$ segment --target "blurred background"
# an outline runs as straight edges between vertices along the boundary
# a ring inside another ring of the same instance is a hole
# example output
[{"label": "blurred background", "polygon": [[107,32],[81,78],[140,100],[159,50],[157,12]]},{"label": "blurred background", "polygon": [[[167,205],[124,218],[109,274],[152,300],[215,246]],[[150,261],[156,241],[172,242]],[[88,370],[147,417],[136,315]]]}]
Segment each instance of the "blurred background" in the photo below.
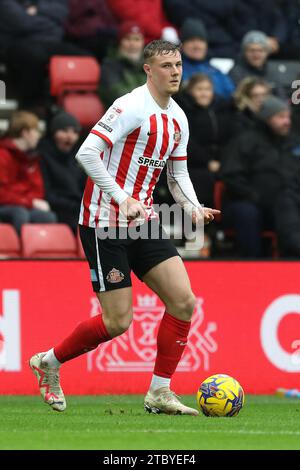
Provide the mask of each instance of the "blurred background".
[{"label": "blurred background", "polygon": [[[95,299],[90,291],[84,256],[77,232],[77,221],[86,177],[73,159],[76,151],[90,130],[116,98],[145,83],[142,54],[146,43],[159,38],[182,44],[183,79],[180,91],[174,98],[187,114],[190,128],[188,167],[199,201],[207,206],[221,209],[222,213],[206,230],[203,248],[187,249],[185,239],[175,237],[181,228],[171,223],[166,227],[186,262],[200,304],[197,328],[200,333],[181,368],[192,377],[178,390],[187,393],[195,389],[195,371],[201,370],[201,376],[222,371],[224,356],[232,374],[254,392],[270,393],[278,387],[297,387],[296,372],[300,371],[298,350],[300,299],[298,282],[300,271],[300,183],[300,0],[0,0],[0,117],[0,294],[3,300],[0,314],[0,371],[21,372],[25,359],[47,342],[48,334],[29,331],[38,318],[56,325],[49,346],[73,325],[74,319],[95,314]],[[136,368],[131,364],[127,370],[143,372],[141,381],[129,378],[126,390],[114,387],[113,379],[105,386],[94,383],[82,388],[82,393],[141,391],[145,385],[144,373],[152,368],[151,335],[145,338],[139,329],[126,339],[133,353],[124,361],[144,363]],[[135,309],[144,308],[154,326],[159,319],[159,301],[141,287],[136,288]],[[0,388],[1,393],[35,393],[29,377],[17,385],[13,375],[7,374]],[[155,204],[172,202],[163,173],[154,197]],[[78,366],[71,365],[66,391],[78,389],[78,371],[87,365],[79,359]],[[88,366],[111,374],[109,354]],[[261,373],[269,368],[266,380],[257,385],[258,366]],[[237,361],[236,348],[242,352]],[[83,300],[76,302],[81,291]],[[142,348],[150,346],[149,354]]]}]

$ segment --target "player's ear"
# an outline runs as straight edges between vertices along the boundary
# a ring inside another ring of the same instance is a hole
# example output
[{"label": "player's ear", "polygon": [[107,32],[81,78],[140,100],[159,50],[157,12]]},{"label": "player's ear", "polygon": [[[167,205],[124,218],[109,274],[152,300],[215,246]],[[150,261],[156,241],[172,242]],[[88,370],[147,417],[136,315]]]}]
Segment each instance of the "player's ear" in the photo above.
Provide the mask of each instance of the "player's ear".
[{"label": "player's ear", "polygon": [[149,76],[151,75],[151,68],[149,64],[144,64],[143,67],[144,71],[148,77]]}]

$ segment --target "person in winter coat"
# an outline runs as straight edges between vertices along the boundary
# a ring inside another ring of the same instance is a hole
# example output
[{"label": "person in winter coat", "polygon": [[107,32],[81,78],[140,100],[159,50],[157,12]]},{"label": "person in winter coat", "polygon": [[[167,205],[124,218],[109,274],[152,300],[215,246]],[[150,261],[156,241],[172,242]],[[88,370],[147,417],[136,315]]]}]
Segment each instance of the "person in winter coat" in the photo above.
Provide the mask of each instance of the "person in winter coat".
[{"label": "person in winter coat", "polygon": [[277,210],[277,203],[280,192],[289,186],[290,179],[300,168],[300,135],[291,133],[291,113],[288,105],[285,101],[273,96],[269,96],[264,101],[257,115],[263,122],[254,129],[241,134],[230,142],[224,151],[221,172],[226,188],[223,206],[223,220],[226,225],[235,229],[237,241],[241,255],[245,257],[259,257],[263,255],[261,232],[265,229],[274,229],[275,223],[274,211]]},{"label": "person in winter coat", "polygon": [[145,44],[146,44],[153,40],[160,39],[164,39],[176,43],[178,39],[177,31],[171,23],[166,18],[161,0],[107,0],[107,3],[113,13],[118,20],[120,24],[127,22],[134,22],[140,25],[140,27],[144,32]]},{"label": "person in winter coat", "polygon": [[[276,223],[276,229],[279,241],[280,253],[282,256],[295,257],[300,257],[300,172],[298,172],[292,180],[290,185],[280,193],[278,200],[278,207],[275,215]],[[297,152],[300,156],[300,145]]]},{"label": "person in winter coat", "polygon": [[39,144],[38,149],[41,156],[41,165],[45,186],[46,196],[60,223],[68,224],[75,234],[77,232],[80,204],[85,181],[85,175],[76,163],[74,156],[80,133],[80,125],[75,117],[61,110],[57,115],[53,117],[50,123],[50,135],[42,139]]},{"label": "person in winter coat", "polygon": [[[258,30],[266,34],[270,51],[270,54],[277,54],[280,49],[280,45],[286,42],[287,34],[288,33],[287,26],[284,16],[278,5],[278,0],[239,0],[243,3],[251,10],[251,16],[255,23],[255,27],[250,29]],[[285,3],[291,2],[289,0]]]},{"label": "person in winter coat", "polygon": [[233,114],[234,110],[231,104],[223,100],[218,100],[214,93],[213,81],[205,74],[194,74],[183,91],[174,98],[184,111],[188,119],[190,132],[188,147],[188,162],[191,179],[199,200],[209,207],[213,205],[213,196],[214,184],[219,174],[221,149],[229,140],[232,136],[233,132]]},{"label": "person in winter coat", "polygon": [[299,0],[279,0],[280,7],[286,24],[287,33],[285,41],[280,43],[279,51],[276,56],[276,60],[278,58],[288,60],[300,60],[300,4]]},{"label": "person in winter coat", "polygon": [[213,83],[214,91],[216,95],[225,99],[229,99],[234,91],[235,87],[230,77],[211,65],[210,64],[207,57],[208,45],[206,28],[200,20],[189,18],[184,22],[180,31],[180,38],[182,42],[183,77],[183,81],[187,81],[196,73],[204,73],[210,77]]},{"label": "person in winter coat", "polygon": [[241,55],[229,73],[229,75],[236,86],[237,86],[240,81],[247,77],[254,76],[263,79],[271,84],[275,94],[283,98],[286,97],[286,93],[280,83],[272,73],[270,72],[268,60],[270,53],[270,48],[267,36],[263,32],[254,30],[247,33],[244,37],[241,46]]},{"label": "person in winter coat", "polygon": [[69,0],[69,9],[70,13],[65,28],[68,39],[72,42],[94,54],[100,62],[107,54],[109,49],[115,42],[117,35],[117,21],[109,7],[106,0]]},{"label": "person in winter coat", "polygon": [[78,47],[63,41],[64,31],[64,26],[68,13],[68,0],[39,0],[35,1],[21,0],[0,0],[0,47],[2,56],[12,74],[20,103],[21,108],[33,109],[43,97],[47,72],[48,59],[53,55],[88,55],[89,53]]},{"label": "person in winter coat", "polygon": [[234,127],[236,136],[242,132],[255,128],[257,125],[257,114],[262,104],[266,97],[272,94],[272,89],[270,85],[262,79],[255,77],[247,77],[240,81],[237,88],[234,93],[233,97],[236,110],[235,119],[234,118],[235,123]]},{"label": "person in winter coat", "polygon": [[130,92],[135,88],[144,84],[145,78],[145,74],[143,70],[143,60],[144,38],[143,31],[137,23],[131,22],[127,22],[122,24],[119,30],[119,45],[116,53],[104,59],[102,66],[101,80],[99,90],[100,96],[105,106],[109,107],[118,97]]},{"label": "person in winter coat", "polygon": [[45,199],[44,185],[40,167],[40,162],[35,151],[40,137],[40,132],[38,128],[38,118],[33,114],[23,111],[17,111],[11,118],[8,131],[7,136],[0,141],[0,220],[3,222],[13,224],[19,234],[24,223],[52,223],[56,222],[56,215],[51,211],[49,203]]},{"label": "person in winter coat", "polygon": [[164,0],[164,6],[167,17],[179,30],[187,18],[193,18],[203,21],[208,33],[209,57],[222,57],[235,58],[239,51],[241,41],[244,35],[250,30],[255,29],[256,23],[252,10],[248,5],[246,1],[236,0]]}]

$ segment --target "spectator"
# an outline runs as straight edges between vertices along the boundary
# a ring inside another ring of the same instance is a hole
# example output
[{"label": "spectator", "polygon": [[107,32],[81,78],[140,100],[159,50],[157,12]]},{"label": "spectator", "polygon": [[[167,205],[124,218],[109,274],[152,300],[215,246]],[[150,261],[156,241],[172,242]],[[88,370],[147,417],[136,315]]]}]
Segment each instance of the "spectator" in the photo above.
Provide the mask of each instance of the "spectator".
[{"label": "spectator", "polygon": [[[251,11],[251,15],[255,22],[255,27],[252,29],[258,30],[266,34],[269,47],[270,54],[277,54],[280,49],[280,45],[286,42],[287,34],[287,25],[281,10],[279,9],[278,0],[264,0],[263,2],[260,0],[242,0],[248,7]],[[285,3],[291,2],[289,0]]]},{"label": "spectator", "polygon": [[57,216],[59,222],[68,224],[75,234],[77,229],[80,205],[82,193],[85,181],[85,176],[83,172],[76,164],[74,157],[76,145],[79,139],[80,125],[75,117],[61,110],[52,120],[50,124],[50,135],[42,139],[39,145],[39,151],[42,157],[41,162],[41,166],[45,184],[46,197]]},{"label": "spectator", "polygon": [[[300,257],[300,173],[298,172],[287,189],[286,189],[279,194],[277,210],[275,215],[276,221],[276,227],[278,236],[281,255],[285,256]],[[300,158],[300,145],[298,151],[298,158]]]},{"label": "spectator", "polygon": [[287,34],[285,42],[281,43],[278,51],[276,57],[277,58],[288,60],[300,60],[300,4],[299,0],[281,0],[280,4],[286,24]]},{"label": "spectator", "polygon": [[170,22],[166,18],[162,4],[162,0],[108,0],[108,5],[120,23],[129,22],[133,22],[140,25],[140,28],[144,31],[145,43],[147,43],[153,40],[162,38],[176,43],[178,39],[177,31]]},{"label": "spectator", "polygon": [[241,46],[241,53],[240,57],[228,74],[236,85],[243,79],[249,76],[254,76],[263,79],[271,84],[274,90],[274,93],[281,97],[285,97],[285,92],[279,82],[276,82],[276,78],[269,70],[268,58],[270,54],[270,50],[268,38],[262,31],[249,31],[244,37]]},{"label": "spectator", "polygon": [[67,0],[40,0],[36,1],[20,0],[0,0],[0,42],[2,50],[2,55],[12,73],[20,102],[20,106],[29,109],[34,109],[43,96],[49,58],[53,55],[84,55],[88,53],[76,46],[63,41],[64,29],[64,23],[68,14]]},{"label": "spectator", "polygon": [[209,207],[213,206],[213,195],[214,183],[218,176],[220,167],[220,153],[221,149],[228,141],[232,135],[233,129],[233,109],[230,103],[226,101],[216,99],[212,81],[206,74],[194,74],[189,82],[187,86],[175,99],[185,112],[188,119],[190,130],[190,135],[188,147],[188,161],[191,179],[193,183],[198,198],[205,206]]},{"label": "spectator", "polygon": [[203,21],[208,32],[209,53],[209,57],[223,57],[234,58],[237,56],[242,38],[248,31],[255,28],[256,23],[251,8],[248,6],[246,1],[236,0],[164,0],[164,5],[167,17],[179,30],[187,18],[193,18]]},{"label": "spectator", "polygon": [[68,39],[80,47],[83,47],[95,55],[100,63],[107,54],[109,49],[116,39],[117,33],[117,21],[109,8],[106,0],[84,0],[69,0],[69,5],[70,13],[66,27],[66,31]]},{"label": "spectator", "polygon": [[32,114],[24,111],[18,111],[11,117],[7,136],[0,141],[0,217],[1,221],[9,223],[15,226],[19,234],[24,223],[51,223],[56,222],[56,216],[50,209],[49,203],[45,200],[44,187],[39,160],[36,153],[34,152],[40,138],[40,132],[38,128],[38,117]]},{"label": "spectator", "polygon": [[189,18],[184,22],[180,32],[180,38],[182,42],[183,75],[183,82],[189,79],[196,73],[205,73],[210,77],[213,83],[215,94],[226,99],[230,98],[235,88],[233,83],[229,76],[226,75],[210,64],[207,58],[208,45],[207,40],[207,35],[205,27],[200,20]]},{"label": "spectator", "polygon": [[277,210],[278,196],[282,190],[288,186],[290,179],[300,167],[299,149],[300,141],[299,135],[294,135],[291,131],[291,115],[289,107],[282,99],[271,96],[266,98],[260,109],[258,116],[263,122],[256,128],[243,133],[238,137],[230,142],[224,153],[222,167],[222,173],[226,188],[226,196],[223,209],[223,218],[225,225],[232,227],[236,230],[237,241],[241,254],[245,257],[259,257],[263,255],[261,232],[265,229],[274,229],[274,211]]},{"label": "spectator", "polygon": [[118,97],[145,83],[145,74],[143,70],[143,61],[142,61],[144,45],[144,38],[142,30],[136,23],[128,22],[121,25],[119,31],[119,45],[116,54],[103,60],[100,88],[100,95],[103,102],[108,108]]},{"label": "spectator", "polygon": [[253,128],[257,125],[257,117],[256,115],[259,110],[262,103],[266,98],[267,96],[272,94],[272,89],[270,85],[262,79],[255,77],[246,77],[239,83],[234,95],[234,100],[237,111],[235,122],[235,133],[238,134],[243,131]]}]

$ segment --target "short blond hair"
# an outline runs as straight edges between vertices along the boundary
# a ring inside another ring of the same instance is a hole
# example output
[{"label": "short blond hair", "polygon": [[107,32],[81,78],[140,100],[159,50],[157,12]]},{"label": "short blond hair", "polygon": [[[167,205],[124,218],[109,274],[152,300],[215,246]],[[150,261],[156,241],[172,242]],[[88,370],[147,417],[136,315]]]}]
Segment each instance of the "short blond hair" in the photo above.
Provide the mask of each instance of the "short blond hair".
[{"label": "short blond hair", "polygon": [[10,119],[9,123],[8,132],[8,136],[12,138],[19,138],[24,130],[38,129],[39,125],[39,118],[34,114],[30,112],[24,111],[18,111],[13,113]]}]

